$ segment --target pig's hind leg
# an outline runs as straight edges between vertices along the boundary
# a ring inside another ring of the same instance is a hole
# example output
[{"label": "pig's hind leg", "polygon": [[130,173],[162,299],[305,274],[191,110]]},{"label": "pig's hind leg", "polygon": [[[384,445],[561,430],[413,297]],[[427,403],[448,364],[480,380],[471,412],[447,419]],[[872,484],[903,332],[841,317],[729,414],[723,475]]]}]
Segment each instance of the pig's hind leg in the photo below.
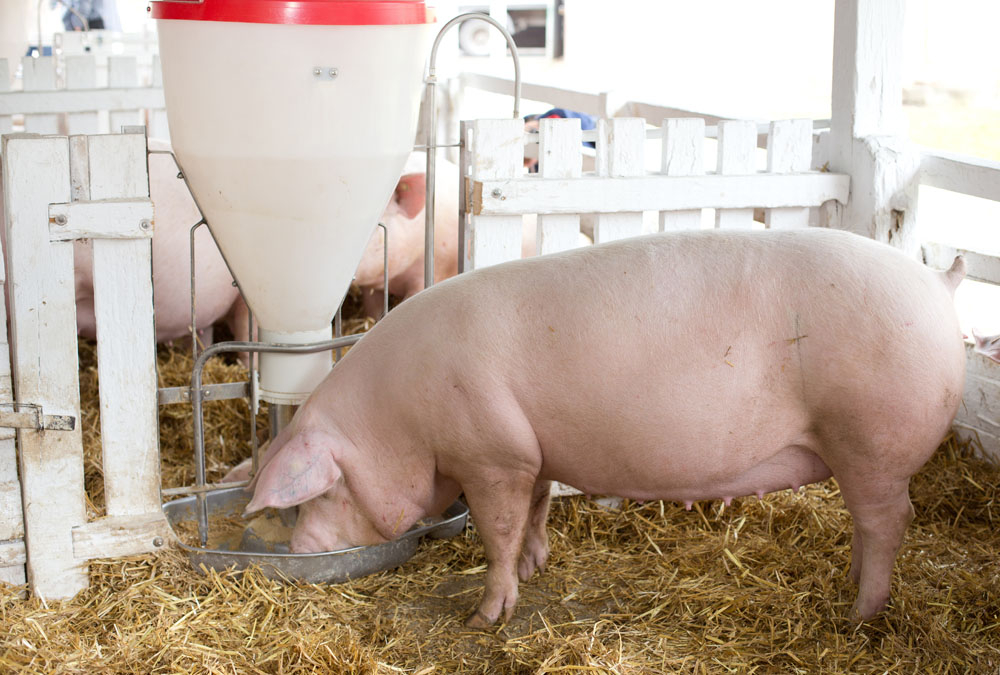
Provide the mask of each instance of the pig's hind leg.
[{"label": "pig's hind leg", "polygon": [[890,597],[891,578],[895,560],[906,530],[913,518],[913,510],[908,493],[909,479],[896,480],[887,483],[865,482],[860,485],[855,481],[846,479],[838,481],[847,507],[853,518],[852,559],[850,574],[859,584],[858,595],[852,609],[854,616],[863,620],[869,619],[886,607]]},{"label": "pig's hind leg", "polygon": [[548,540],[546,526],[551,496],[551,480],[538,480],[535,484],[532,495],[530,512],[518,567],[518,575],[521,581],[528,581],[536,569],[540,572],[544,572],[549,552]]}]

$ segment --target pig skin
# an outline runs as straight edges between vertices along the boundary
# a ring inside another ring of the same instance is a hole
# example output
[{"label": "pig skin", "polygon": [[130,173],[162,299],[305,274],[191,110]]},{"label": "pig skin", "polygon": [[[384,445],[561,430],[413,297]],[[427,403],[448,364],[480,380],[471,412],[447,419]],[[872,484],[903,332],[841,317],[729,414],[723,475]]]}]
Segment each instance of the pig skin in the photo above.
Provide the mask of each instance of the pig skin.
[{"label": "pig skin", "polygon": [[293,552],[324,551],[391,540],[425,515],[439,513],[463,491],[485,548],[488,566],[482,600],[466,625],[482,628],[513,614],[519,583],[543,568],[549,551],[545,529],[550,481],[557,480],[589,493],[688,502],[771,492],[835,477],[854,522],[850,576],[860,584],[852,615],[865,621],[887,606],[895,557],[913,513],[908,494],[909,479],[927,461],[950,426],[963,392],[965,351],[951,296],[965,273],[961,257],[948,272],[934,272],[890,247],[842,231],[813,229],[797,231],[700,231],[651,235],[482,269],[445,281],[401,304],[356,345],[314,392],[265,455],[247,511],[302,504],[291,543]]}]

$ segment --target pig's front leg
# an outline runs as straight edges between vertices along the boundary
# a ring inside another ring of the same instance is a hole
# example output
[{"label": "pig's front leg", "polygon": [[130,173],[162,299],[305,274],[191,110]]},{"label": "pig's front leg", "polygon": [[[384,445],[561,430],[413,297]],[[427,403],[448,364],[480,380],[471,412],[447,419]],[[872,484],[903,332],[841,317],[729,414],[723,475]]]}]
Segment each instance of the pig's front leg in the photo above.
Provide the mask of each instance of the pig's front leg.
[{"label": "pig's front leg", "polygon": [[531,507],[525,536],[518,567],[518,574],[521,581],[528,581],[536,569],[544,573],[549,550],[546,526],[551,496],[551,481],[545,480],[539,480],[535,484],[531,500]]},{"label": "pig's front leg", "polygon": [[466,620],[465,625],[471,628],[486,628],[494,624],[502,612],[505,620],[511,619],[518,597],[518,584],[517,567],[528,521],[533,489],[536,483],[535,476],[527,473],[508,473],[498,471],[492,475],[473,481],[464,481],[462,485],[469,507],[471,516],[483,542],[487,559],[487,570],[483,597],[477,610]]}]

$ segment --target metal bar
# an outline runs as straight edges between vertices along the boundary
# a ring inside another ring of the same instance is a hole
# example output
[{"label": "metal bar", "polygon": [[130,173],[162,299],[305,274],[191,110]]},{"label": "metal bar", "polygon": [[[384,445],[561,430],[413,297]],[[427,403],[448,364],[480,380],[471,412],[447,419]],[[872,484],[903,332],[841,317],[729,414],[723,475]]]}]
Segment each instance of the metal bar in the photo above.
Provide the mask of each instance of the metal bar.
[{"label": "metal bar", "polygon": [[64,415],[43,415],[40,408],[31,408],[27,411],[0,411],[0,427],[5,428],[71,431],[75,429],[75,417]]},{"label": "metal bar", "polygon": [[434,205],[436,165],[436,108],[435,104],[436,90],[436,65],[437,51],[443,36],[451,27],[470,19],[481,20],[495,27],[504,37],[511,52],[514,68],[514,102],[513,119],[520,118],[521,76],[519,54],[513,39],[504,26],[490,16],[480,13],[464,13],[453,18],[442,27],[435,38],[430,55],[426,82],[425,103],[428,107],[426,119],[428,125],[425,136],[429,150],[426,154],[425,223],[425,245],[424,278],[425,288],[430,288],[434,282]]},{"label": "metal bar", "polygon": [[161,489],[161,495],[165,497],[212,492],[212,491],[226,489],[249,486],[250,480],[241,481],[209,484],[200,487],[196,486],[186,486],[174,488]]},{"label": "metal bar", "polygon": [[[334,337],[338,338],[342,336],[342,315],[343,301],[338,308],[334,318]],[[339,362],[342,355],[342,349],[338,348],[334,350],[335,358],[335,362]]]},{"label": "metal bar", "polygon": [[[361,340],[364,334],[357,334],[322,342],[302,345],[270,344],[245,341],[222,342],[214,344],[202,351],[196,360],[193,368],[191,391],[195,393],[192,398],[196,485],[200,489],[206,486],[206,475],[204,444],[204,430],[202,384],[202,372],[209,359],[216,354],[236,351],[305,354],[320,352],[352,345]],[[197,511],[199,538],[202,546],[207,545],[208,523],[205,491],[197,492]]]},{"label": "metal bar", "polygon": [[207,223],[203,217],[200,221],[191,227],[189,232],[190,278],[190,299],[191,321],[190,325],[192,341],[192,354],[195,359],[198,357],[198,343],[196,323],[196,307],[195,278],[196,274],[195,269],[195,233],[198,227]]},{"label": "metal bar", "polygon": [[388,230],[384,223],[378,223],[378,227],[383,228],[383,313],[378,319],[384,318],[387,315],[389,307],[389,284],[388,261]]},{"label": "metal bar", "polygon": [[[251,393],[250,381],[243,382],[211,384],[203,385],[202,390],[203,401],[215,401],[249,397]],[[185,386],[159,388],[158,393],[158,405],[167,405],[183,403],[190,403],[192,399],[190,387]]]}]

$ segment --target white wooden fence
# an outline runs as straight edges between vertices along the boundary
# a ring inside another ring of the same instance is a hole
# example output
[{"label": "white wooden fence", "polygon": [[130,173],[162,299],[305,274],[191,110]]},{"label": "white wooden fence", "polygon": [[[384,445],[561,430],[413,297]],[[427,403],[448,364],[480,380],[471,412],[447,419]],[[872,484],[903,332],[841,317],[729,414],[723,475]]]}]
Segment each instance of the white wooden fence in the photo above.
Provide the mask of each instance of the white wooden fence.
[{"label": "white wooden fence", "polygon": [[[88,585],[87,560],[97,557],[119,557],[158,549],[174,537],[161,509],[151,267],[152,205],[149,199],[145,139],[142,128],[126,134],[64,137],[17,134],[2,137],[6,238],[6,282],[10,297],[12,364],[0,357],[0,412],[0,468],[0,580],[17,583],[28,581],[34,593],[46,598],[69,597]],[[98,358],[106,516],[90,520],[86,506],[80,410],[73,252],[79,238],[93,241],[94,308],[98,327]],[[20,481],[16,468],[11,427],[16,427]]]},{"label": "white wooden fence", "polygon": [[[120,131],[123,126],[148,125],[150,138],[169,139],[158,57],[152,56],[151,84],[141,84],[137,57],[133,55],[104,55],[87,53],[22,59],[22,91],[8,91],[10,64],[0,58],[0,134],[14,131],[16,119],[19,129],[29,133],[50,134],[94,134]],[[106,63],[107,84],[100,84],[98,63]]]}]

